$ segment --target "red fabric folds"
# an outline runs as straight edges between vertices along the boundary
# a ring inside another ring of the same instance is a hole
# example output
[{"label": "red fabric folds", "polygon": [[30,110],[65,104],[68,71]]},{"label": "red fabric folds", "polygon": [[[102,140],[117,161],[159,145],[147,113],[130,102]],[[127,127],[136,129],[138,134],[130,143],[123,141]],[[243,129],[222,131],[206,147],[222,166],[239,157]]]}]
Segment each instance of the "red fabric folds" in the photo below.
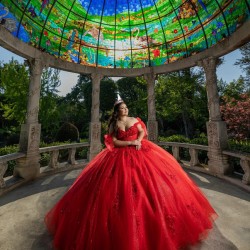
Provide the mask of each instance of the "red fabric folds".
[{"label": "red fabric folds", "polygon": [[[107,146],[81,173],[69,190],[47,214],[45,220],[48,229],[54,236],[54,248],[64,250],[157,250],[175,250],[195,243],[204,238],[213,225],[213,221],[217,215],[201,191],[182,169],[176,160],[168,152],[149,141],[143,138],[141,150],[137,150],[134,146],[115,148],[111,142],[112,136],[105,136],[105,142]],[[118,130],[118,140],[136,140],[138,133],[137,123],[126,131]]]},{"label": "red fabric folds", "polygon": [[113,138],[112,140],[112,135],[108,134],[107,134],[105,135],[104,136],[104,141],[105,145],[108,150],[112,151],[114,147]]}]

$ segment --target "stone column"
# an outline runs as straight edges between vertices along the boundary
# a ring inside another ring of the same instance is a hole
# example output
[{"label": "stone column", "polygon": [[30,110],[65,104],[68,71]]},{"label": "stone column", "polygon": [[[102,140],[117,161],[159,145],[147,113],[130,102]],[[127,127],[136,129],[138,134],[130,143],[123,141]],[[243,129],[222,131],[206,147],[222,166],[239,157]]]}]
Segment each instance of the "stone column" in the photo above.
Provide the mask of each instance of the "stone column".
[{"label": "stone column", "polygon": [[27,61],[30,68],[30,81],[28,99],[26,118],[26,122],[21,127],[20,139],[19,144],[19,151],[26,153],[26,157],[17,160],[17,165],[14,171],[14,176],[19,176],[25,179],[35,179],[40,172],[40,162],[39,164],[40,156],[39,152],[40,136],[41,126],[38,122],[39,102],[40,96],[41,80],[41,76],[44,66],[45,66],[40,59],[35,59]]},{"label": "stone column", "polygon": [[100,97],[100,82],[103,77],[103,75],[97,73],[93,73],[92,75],[91,73],[92,81],[92,99],[91,118],[89,134],[90,143],[89,160],[91,160],[100,152],[102,148],[101,141],[101,123],[99,120]]},{"label": "stone column", "polygon": [[146,74],[144,74],[144,77],[147,82],[147,89],[148,95],[147,99],[148,111],[148,119],[147,123],[148,133],[148,139],[154,142],[157,142],[158,140],[158,123],[156,119],[156,115],[155,98],[155,89],[154,91],[155,83],[155,76],[153,72]]},{"label": "stone column", "polygon": [[216,69],[218,58],[209,57],[198,62],[198,66],[200,66],[204,68],[206,79],[206,87],[208,100],[209,120],[207,123],[208,145],[209,149],[208,150],[208,159],[209,157],[208,165],[210,170],[214,173],[219,175],[223,175],[231,172],[232,170],[228,163],[228,158],[226,155],[222,155],[222,151],[228,147],[228,141],[226,123],[220,119],[221,117],[219,99],[217,84],[217,80]]}]

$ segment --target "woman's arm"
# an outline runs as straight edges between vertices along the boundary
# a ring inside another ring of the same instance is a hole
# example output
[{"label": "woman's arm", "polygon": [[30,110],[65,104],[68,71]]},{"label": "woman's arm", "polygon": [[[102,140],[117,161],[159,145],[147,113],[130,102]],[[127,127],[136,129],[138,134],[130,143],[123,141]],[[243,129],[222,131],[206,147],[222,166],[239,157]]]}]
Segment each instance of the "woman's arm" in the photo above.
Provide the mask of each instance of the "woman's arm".
[{"label": "woman's arm", "polygon": [[138,130],[139,131],[137,140],[142,141],[143,137],[144,139],[145,132],[144,134],[144,130],[141,125],[142,124],[138,124],[137,126]]},{"label": "woman's arm", "polygon": [[113,138],[113,142],[115,147],[121,147],[133,145],[133,146],[137,146],[141,144],[141,142],[139,140],[127,141],[118,140],[115,136],[111,137]]},{"label": "woman's arm", "polygon": [[138,123],[137,127],[139,132],[138,135],[137,141],[139,142],[137,146],[136,144],[136,149],[139,150],[141,149],[141,142],[144,137],[144,133],[145,134],[143,129],[140,123],[139,125]]}]

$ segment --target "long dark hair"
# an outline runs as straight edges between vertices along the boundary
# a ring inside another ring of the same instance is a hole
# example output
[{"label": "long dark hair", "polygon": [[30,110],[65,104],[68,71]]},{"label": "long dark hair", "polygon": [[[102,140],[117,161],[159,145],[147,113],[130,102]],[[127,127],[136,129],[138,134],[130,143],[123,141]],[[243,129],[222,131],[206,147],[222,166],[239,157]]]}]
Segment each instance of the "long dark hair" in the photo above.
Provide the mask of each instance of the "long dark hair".
[{"label": "long dark hair", "polygon": [[119,109],[122,104],[124,104],[124,101],[120,100],[122,101],[117,101],[114,105],[113,112],[109,120],[108,126],[109,132],[109,134],[111,130],[113,134],[114,132],[116,136],[117,131],[118,127],[117,129],[117,122],[119,115]]}]

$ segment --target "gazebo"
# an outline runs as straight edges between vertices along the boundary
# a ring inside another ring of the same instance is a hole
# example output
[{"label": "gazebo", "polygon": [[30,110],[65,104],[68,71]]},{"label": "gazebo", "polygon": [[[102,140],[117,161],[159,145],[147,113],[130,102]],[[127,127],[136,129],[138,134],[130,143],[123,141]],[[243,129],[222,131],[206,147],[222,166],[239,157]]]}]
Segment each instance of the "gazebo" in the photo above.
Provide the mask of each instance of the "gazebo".
[{"label": "gazebo", "polygon": [[[58,173],[59,169],[57,159],[60,149],[69,149],[68,165],[73,166],[77,163],[74,156],[77,147],[89,147],[89,161],[102,149],[101,140],[101,124],[99,120],[99,106],[100,82],[103,77],[118,77],[143,76],[147,83],[147,92],[148,116],[147,123],[149,134],[149,139],[161,145],[172,145],[175,158],[179,160],[179,147],[188,147],[191,158],[189,166],[196,170],[236,182],[225,175],[231,172],[231,167],[228,161],[228,156],[239,158],[245,173],[242,180],[244,184],[250,184],[250,155],[237,153],[227,150],[227,131],[225,122],[221,118],[217,87],[216,66],[220,57],[236,49],[250,41],[250,0],[132,0],[83,0],[47,1],[25,0],[21,1],[3,0],[0,3],[0,45],[6,49],[25,58],[30,70],[30,82],[26,118],[26,122],[22,125],[18,153],[0,157],[0,194],[4,194],[14,188],[45,174]],[[51,67],[71,72],[90,75],[92,79],[92,105],[90,126],[89,143],[83,143],[39,149],[41,125],[38,121],[41,76],[42,72],[45,67]],[[206,76],[206,87],[208,99],[209,120],[207,124],[208,146],[183,145],[176,143],[162,143],[157,141],[158,135],[158,126],[156,116],[154,87],[157,75],[192,67],[198,66],[203,68]],[[51,152],[50,166],[50,171],[41,171],[39,161],[41,152]],[[21,177],[17,180],[8,180],[3,177],[7,168],[7,162],[11,160],[15,160],[17,164],[12,178]],[[198,150],[208,151],[208,166],[207,171],[198,167]],[[247,185],[237,184],[244,187],[249,190]],[[79,163],[79,167],[86,163]],[[63,166],[62,170],[69,169]]]}]

